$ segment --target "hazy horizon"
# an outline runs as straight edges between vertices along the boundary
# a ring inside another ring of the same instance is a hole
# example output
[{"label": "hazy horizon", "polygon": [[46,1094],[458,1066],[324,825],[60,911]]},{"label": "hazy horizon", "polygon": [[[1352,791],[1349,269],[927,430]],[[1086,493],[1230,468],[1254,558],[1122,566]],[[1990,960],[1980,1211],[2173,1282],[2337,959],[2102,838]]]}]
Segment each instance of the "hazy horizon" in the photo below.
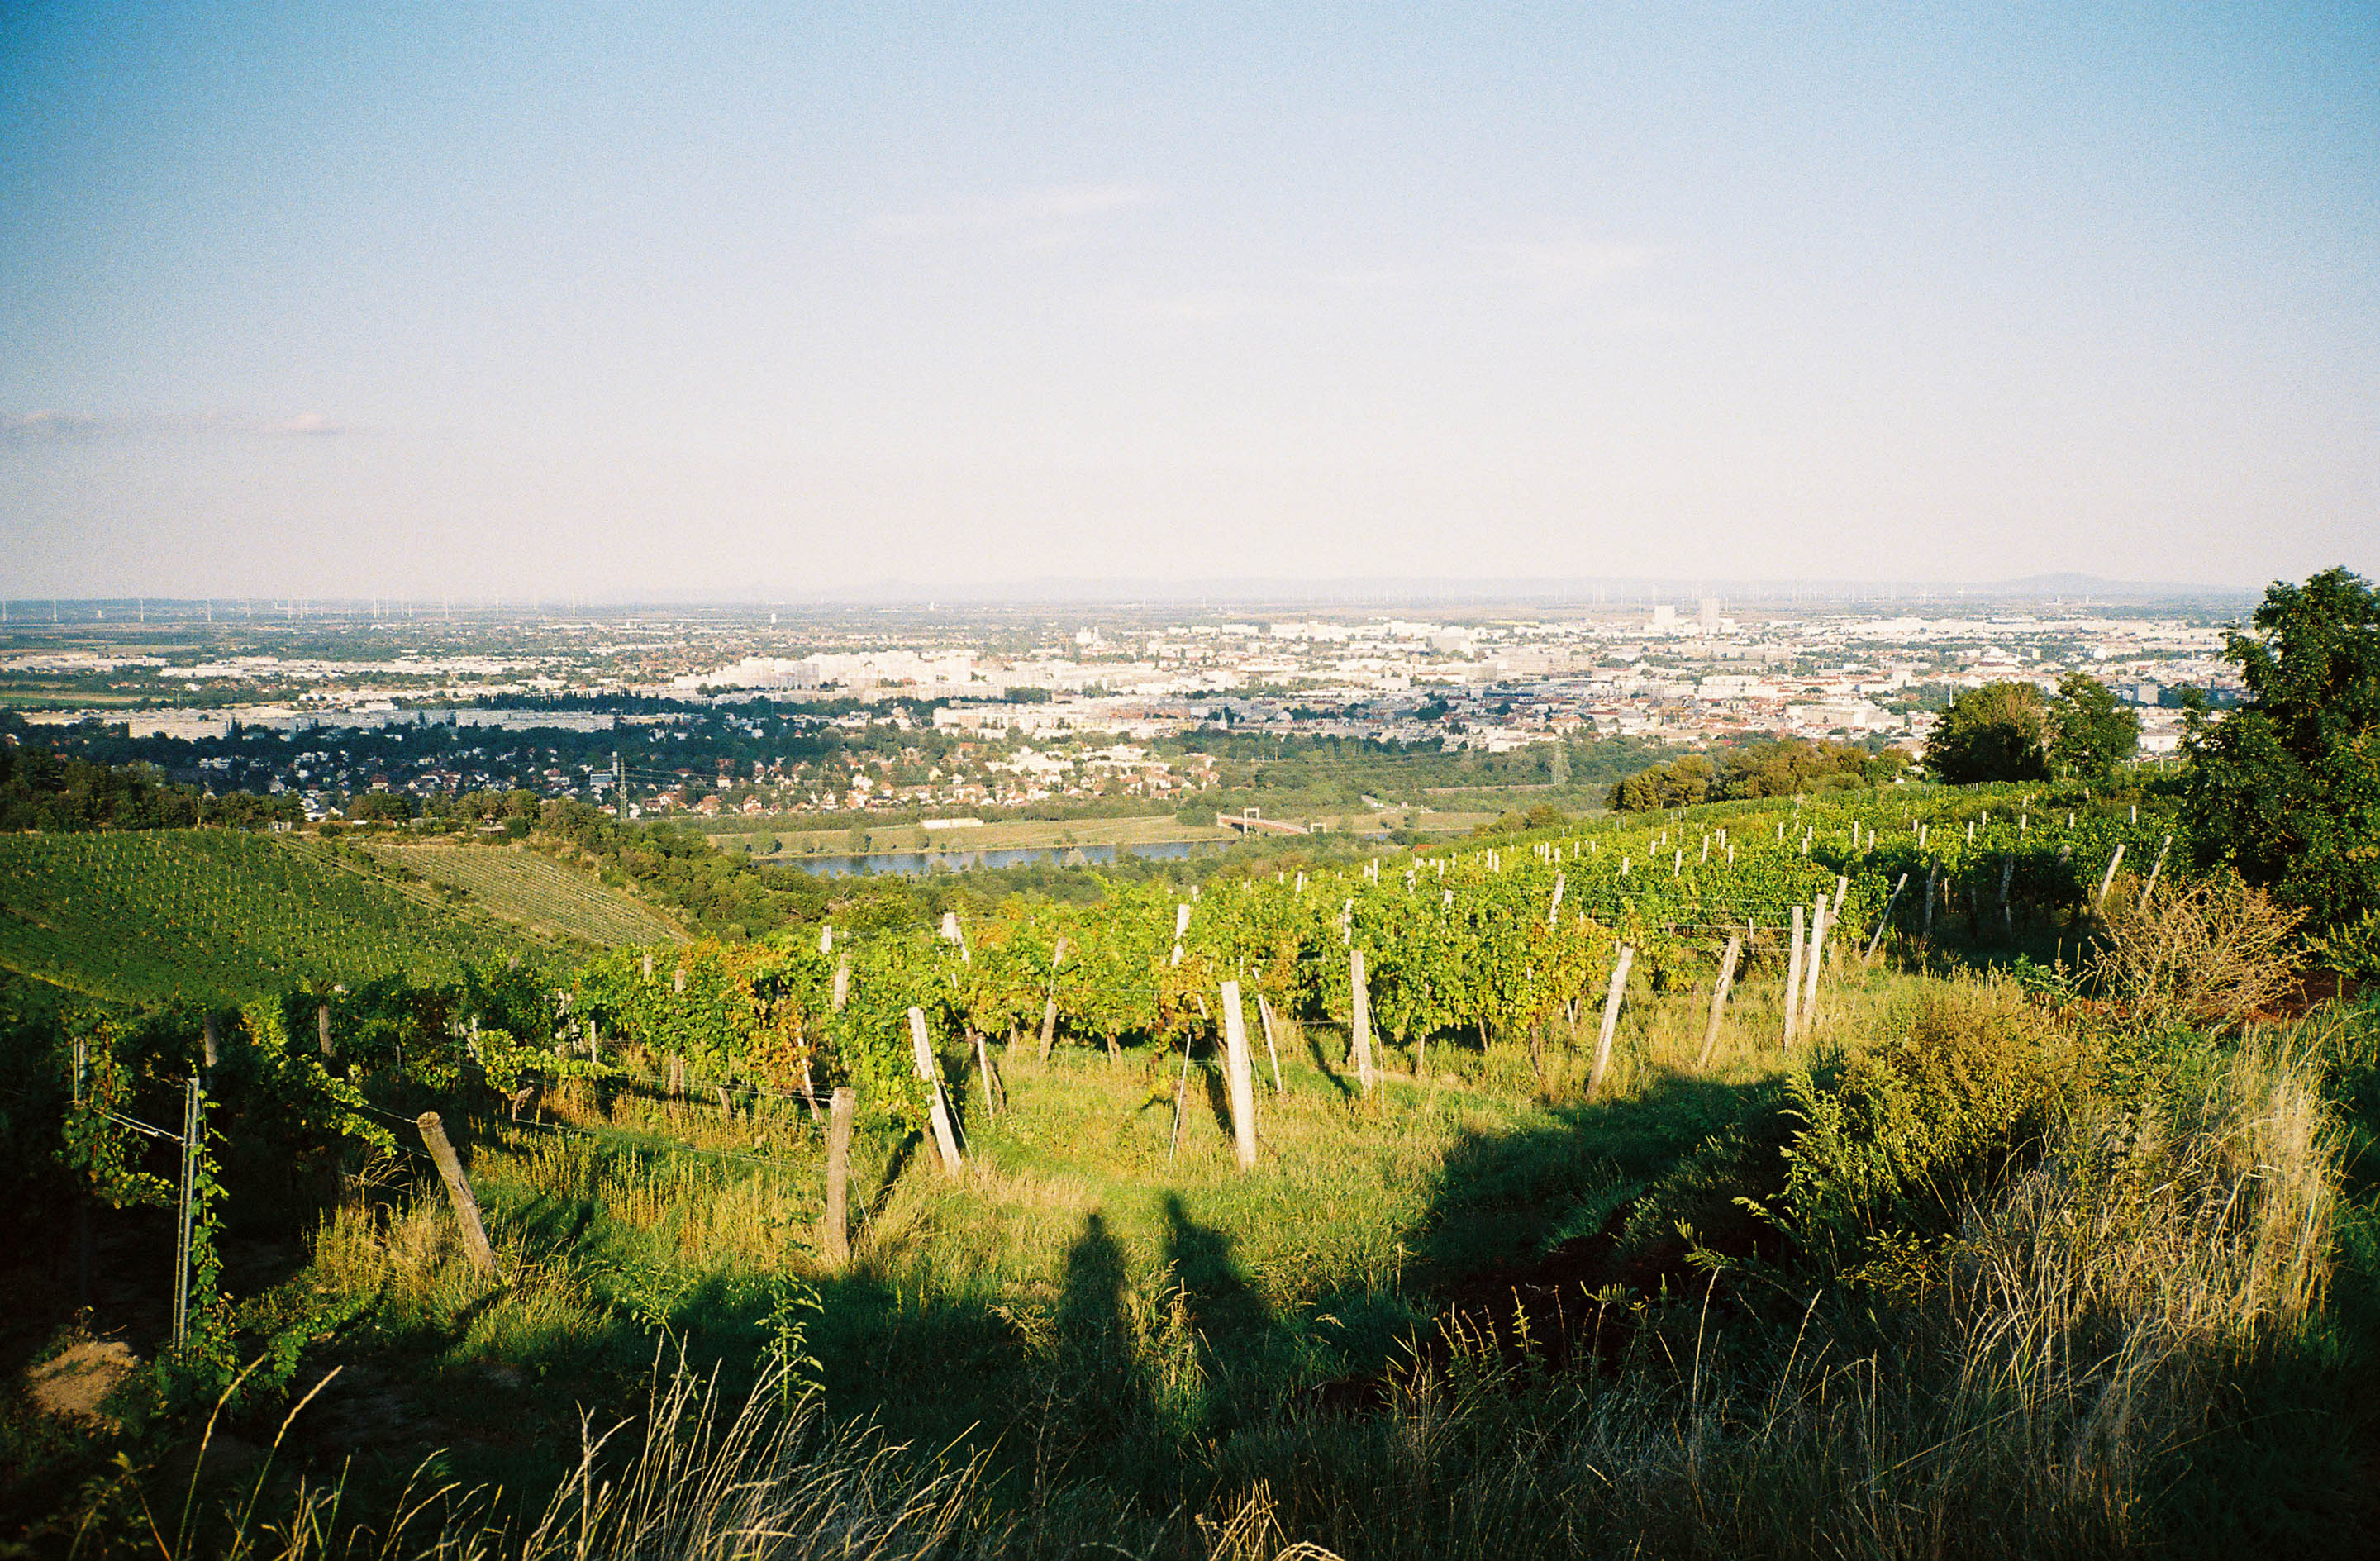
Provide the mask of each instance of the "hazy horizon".
[{"label": "hazy horizon", "polygon": [[1243,578],[1318,591],[1631,581],[1953,589],[2070,573],[2232,596],[2337,563],[2380,575],[2380,17],[2351,5],[2200,16],[2147,7],[2053,11],[1321,10],[1294,20],[1225,8],[868,11],[719,18],[620,8],[173,10],[35,6],[0,18],[0,596],[773,601],[1208,587]]},{"label": "hazy horizon", "polygon": [[1721,611],[1937,609],[1963,602],[2035,608],[2056,603],[2073,610],[2225,611],[2245,609],[2262,595],[2262,588],[2065,577],[1993,582],[1574,580],[1492,580],[1427,583],[1406,580],[1062,580],[936,587],[890,579],[814,593],[780,595],[494,594],[306,596],[0,596],[0,621],[38,627],[52,621],[43,609],[58,609],[63,623],[88,624],[101,612],[155,616],[159,621],[221,620],[226,626],[261,615],[269,622],[319,617],[435,620],[457,614],[492,618],[646,612],[755,613],[780,610],[830,615],[839,611],[1081,611],[1158,610],[1187,615],[1318,613],[1348,618],[1364,612],[1641,611],[1664,603],[1690,612],[1704,599],[1717,600]]}]

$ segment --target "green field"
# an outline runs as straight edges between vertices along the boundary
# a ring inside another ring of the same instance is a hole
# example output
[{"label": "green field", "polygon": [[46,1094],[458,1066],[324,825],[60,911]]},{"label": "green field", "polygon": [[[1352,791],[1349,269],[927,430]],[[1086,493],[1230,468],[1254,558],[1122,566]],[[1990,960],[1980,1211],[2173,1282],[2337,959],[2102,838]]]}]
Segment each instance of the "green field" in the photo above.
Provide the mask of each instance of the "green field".
[{"label": "green field", "polygon": [[493,915],[540,933],[606,946],[685,940],[683,930],[628,893],[608,887],[587,873],[518,847],[444,844],[404,845],[375,842],[369,847],[375,856],[437,884],[465,891]]},{"label": "green field", "polygon": [[[816,815],[791,817],[780,828],[708,828],[703,831],[720,850],[783,860],[812,855],[843,855],[852,852],[854,828],[865,835],[868,853],[933,850],[958,852],[1020,849],[1062,850],[1074,846],[1137,845],[1174,841],[1231,842],[1239,837],[1225,828],[1185,824],[1170,816],[1038,819],[988,820],[979,828],[929,831],[915,823],[858,819],[841,829],[816,829]],[[1305,824],[1333,835],[1375,834],[1404,827],[1429,835],[1463,834],[1497,815],[1476,812],[1446,812],[1402,806],[1380,810],[1356,809],[1320,814],[1282,814],[1281,820]]]},{"label": "green field", "polygon": [[0,966],[91,995],[129,1001],[236,1001],[306,980],[336,981],[400,974],[424,979],[446,978],[467,961],[499,959],[522,947],[493,927],[297,841],[227,829],[0,836]]}]

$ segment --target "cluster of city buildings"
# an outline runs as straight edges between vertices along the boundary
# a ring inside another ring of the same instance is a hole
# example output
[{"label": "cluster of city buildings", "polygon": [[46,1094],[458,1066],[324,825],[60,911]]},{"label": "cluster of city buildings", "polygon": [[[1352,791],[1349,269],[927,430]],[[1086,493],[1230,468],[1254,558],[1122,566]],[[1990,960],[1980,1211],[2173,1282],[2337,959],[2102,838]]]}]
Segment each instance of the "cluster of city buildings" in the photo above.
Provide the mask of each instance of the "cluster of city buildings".
[{"label": "cluster of city buildings", "polygon": [[[341,659],[256,650],[198,657],[43,648],[0,662],[0,683],[12,677],[107,691],[109,704],[19,701],[33,726],[103,721],[135,738],[210,744],[243,733],[277,733],[270,785],[320,794],[373,785],[417,792],[504,787],[604,797],[612,738],[624,725],[683,727],[692,711],[731,744],[813,724],[924,732],[917,759],[713,771],[711,757],[629,781],[641,808],[748,811],[998,806],[1064,797],[1194,793],[1212,778],[1159,756],[1152,744],[1194,730],[1439,744],[1498,753],[1580,735],[1631,736],[1683,745],[1789,735],[1921,745],[1940,707],[1960,691],[2000,680],[2054,687],[2076,672],[2100,679],[2140,710],[2148,754],[2179,746],[2184,689],[2224,699],[2235,687],[2221,626],[2205,614],[2129,614],[2062,609],[1936,616],[1906,611],[1731,612],[1710,600],[1560,617],[1440,622],[1394,616],[1039,624],[1029,638],[945,624],[759,626],[567,625],[507,630],[507,655],[443,647]],[[434,765],[416,739],[401,766],[333,759],[424,729],[447,729]],[[288,742],[306,733],[321,761],[293,764]],[[224,774],[224,782],[261,787],[266,776]]]},{"label": "cluster of city buildings", "polygon": [[724,699],[908,698],[940,702],[933,720],[941,729],[1038,741],[1108,733],[1142,741],[1207,725],[1411,741],[1439,739],[1495,751],[1583,732],[1687,744],[1774,734],[1921,743],[1939,705],[1961,690],[2000,680],[2032,683],[2047,691],[2077,671],[2100,679],[2143,709],[2145,747],[2154,754],[2177,745],[2181,718],[2169,695],[2191,686],[2222,696],[2232,685],[2220,628],[2190,620],[2024,614],[1949,618],[1814,615],[1748,623],[1705,600],[1691,614],[1660,604],[1633,620],[1450,624],[1403,620],[1169,625],[1115,637],[1095,627],[1079,631],[1074,655],[984,656],[964,649],[929,656],[901,650],[744,660],[679,676],[671,692]]}]

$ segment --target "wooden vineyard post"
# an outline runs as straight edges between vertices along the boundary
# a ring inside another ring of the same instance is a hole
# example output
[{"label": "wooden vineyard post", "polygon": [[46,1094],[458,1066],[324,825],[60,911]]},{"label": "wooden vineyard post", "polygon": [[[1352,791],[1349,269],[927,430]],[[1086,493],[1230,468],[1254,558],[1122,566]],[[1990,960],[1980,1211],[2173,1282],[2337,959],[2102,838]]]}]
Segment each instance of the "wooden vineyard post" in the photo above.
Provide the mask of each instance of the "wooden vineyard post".
[{"label": "wooden vineyard post", "polygon": [[2013,853],[2004,859],[2003,872],[2000,876],[1998,889],[1998,904],[2006,939],[2012,943],[2015,938],[2010,893],[2015,864]]},{"label": "wooden vineyard post", "polygon": [[437,1112],[422,1112],[416,1123],[446,1187],[468,1252],[476,1267],[488,1277],[498,1277],[499,1270],[482,1223],[480,1209],[456,1155],[443,1131],[442,1119]]},{"label": "wooden vineyard post", "polygon": [[1805,1034],[1814,1031],[1816,1023],[1818,997],[1826,938],[1829,929],[1828,897],[1822,892],[1815,899],[1804,962],[1805,987],[1799,1017],[1799,1029]]},{"label": "wooden vineyard post", "polygon": [[318,1045],[321,1055],[326,1059],[333,1056],[331,1015],[327,1003],[318,1004],[317,1018]]},{"label": "wooden vineyard post", "polygon": [[219,1066],[220,1059],[220,1034],[218,1018],[212,1011],[204,1016],[202,1034],[204,1066],[211,1072]]},{"label": "wooden vineyard post", "polygon": [[917,1071],[929,1086],[930,1121],[947,1177],[957,1178],[963,1168],[960,1151],[936,1066],[925,1017],[921,1009],[914,1006],[907,1010]]},{"label": "wooden vineyard post", "polygon": [[2144,887],[2139,902],[2142,909],[2145,909],[2155,886],[2173,837],[2169,833],[2164,837],[2157,857],[2153,865],[2152,872]]},{"label": "wooden vineyard post", "polygon": [[840,1086],[833,1090],[830,1107],[824,1231],[825,1255],[830,1263],[839,1267],[849,1261],[848,1204],[849,1160],[856,1107],[856,1093],[850,1086]]},{"label": "wooden vineyard post", "polygon": [[[1187,1106],[1187,1077],[1191,1064],[1192,1035],[1185,1029],[1184,1035],[1182,1066],[1173,1087],[1172,1121],[1167,1159],[1170,1165],[1177,1153]],[[1110,1052],[1111,1062],[1115,1056],[1115,1042],[1111,1036]]]},{"label": "wooden vineyard post", "polygon": [[1938,865],[1929,862],[1925,891],[1925,901],[1920,939],[1929,944],[1935,912],[1937,868]]},{"label": "wooden vineyard post", "polygon": [[1607,1069],[1625,986],[1633,958],[1633,947],[1622,945],[1610,979],[1603,1011],[1597,1043],[1591,1068],[1586,1097],[1591,1101],[1597,1098]]},{"label": "wooden vineyard post", "polygon": [[1226,1046],[1227,1083],[1233,1120],[1237,1162],[1242,1172],[1253,1171],[1257,1161],[1257,1139],[1252,1056],[1247,1043],[1238,982],[1229,979],[1220,985]]},{"label": "wooden vineyard post", "polygon": [[1784,1010],[1782,1024],[1782,1044],[1789,1048],[1797,1031],[1803,952],[1803,945],[1804,908],[1796,903],[1791,909],[1789,939],[1789,965],[1784,995]]},{"label": "wooden vineyard post", "polygon": [[1725,1004],[1736,974],[1743,945],[1742,935],[1731,932],[1719,974],[1716,981],[1706,1036],[1695,1064],[1698,1071],[1708,1066],[1719,1035]]},{"label": "wooden vineyard post", "polygon": [[832,1005],[834,1011],[843,1011],[847,1005],[850,977],[850,961],[847,953],[840,957],[834,973],[832,998]]},{"label": "wooden vineyard post", "polygon": [[1362,1092],[1368,1096],[1374,1087],[1374,1065],[1366,964],[1362,950],[1354,949],[1350,951],[1350,972],[1352,1000],[1351,1047],[1357,1069]]},{"label": "wooden vineyard post", "polygon": [[1004,1086],[999,1081],[983,1035],[979,1033],[970,1031],[980,1074],[988,1115],[996,1118],[1004,1095]]},{"label": "wooden vineyard post", "polygon": [[2119,843],[2106,869],[2096,893],[2096,908],[2103,910],[2106,898],[2125,853],[2125,842]]},{"label": "wooden vineyard post", "polygon": [[200,1086],[198,1077],[188,1080],[182,1141],[182,1156],[177,1209],[177,1233],[171,1343],[175,1349],[181,1349],[187,1338],[197,1158],[201,1139]]},{"label": "wooden vineyard post", "polygon": [[1257,998],[1259,1016],[1267,1045],[1277,1094],[1285,1094],[1279,1065],[1274,1018],[1268,1000],[1260,990]]},{"label": "wooden vineyard post", "polygon": [[1906,888],[1911,875],[1904,870],[1881,915],[1874,937],[1866,951],[1866,959],[1873,960],[1883,937],[1889,925],[1891,914],[1900,893]]},{"label": "wooden vineyard post", "polygon": [[1039,1035],[1039,1059],[1046,1063],[1050,1059],[1053,1048],[1057,1011],[1055,987],[1058,975],[1067,950],[1066,938],[1062,935],[1054,944],[1050,978],[1045,996],[1045,1003]]},{"label": "wooden vineyard post", "polygon": [[[91,1188],[87,1179],[78,1178],[75,1227],[76,1301],[79,1311],[91,1305],[92,1249],[93,1241],[91,1221]],[[72,1097],[79,1109],[82,1104],[89,1066],[88,1038],[77,1035],[74,1044],[70,1083]]]}]

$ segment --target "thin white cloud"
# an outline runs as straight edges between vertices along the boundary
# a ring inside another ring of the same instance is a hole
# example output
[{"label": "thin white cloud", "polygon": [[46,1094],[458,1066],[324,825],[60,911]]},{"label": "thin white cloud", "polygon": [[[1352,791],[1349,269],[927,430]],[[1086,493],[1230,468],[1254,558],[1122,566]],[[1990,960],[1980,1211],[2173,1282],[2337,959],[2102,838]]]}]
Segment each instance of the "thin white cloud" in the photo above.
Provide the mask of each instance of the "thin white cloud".
[{"label": "thin white cloud", "polygon": [[1281,311],[1286,301],[1276,295],[1239,287],[1220,286],[1150,293],[1112,293],[1104,301],[1104,308],[1113,316],[1163,324],[1206,324]]},{"label": "thin white cloud", "polygon": [[210,435],[320,437],[346,434],[354,430],[319,412],[310,411],[281,420],[209,413],[188,414],[145,412],[121,413],[85,413],[42,409],[21,413],[0,413],[0,444],[28,445],[178,435]]}]

